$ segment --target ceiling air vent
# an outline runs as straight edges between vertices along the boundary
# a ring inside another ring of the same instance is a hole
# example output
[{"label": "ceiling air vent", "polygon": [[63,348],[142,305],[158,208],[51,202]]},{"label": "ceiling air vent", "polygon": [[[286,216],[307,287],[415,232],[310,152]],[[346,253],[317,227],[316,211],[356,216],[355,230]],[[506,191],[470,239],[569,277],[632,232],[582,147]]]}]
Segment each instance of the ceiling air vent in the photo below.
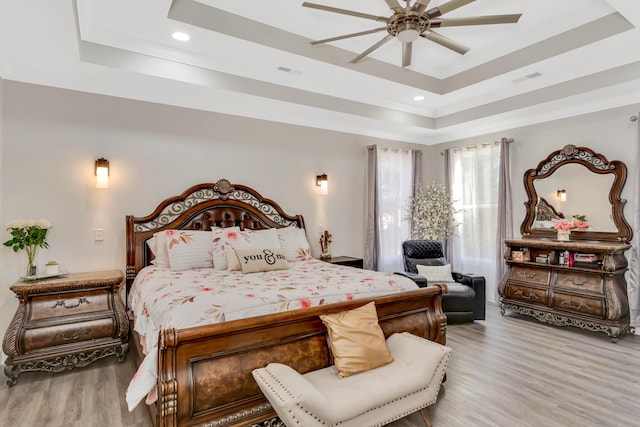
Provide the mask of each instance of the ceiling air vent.
[{"label": "ceiling air vent", "polygon": [[524,81],[542,76],[542,74],[538,72],[537,72],[518,78],[513,80],[514,83],[519,83]]}]

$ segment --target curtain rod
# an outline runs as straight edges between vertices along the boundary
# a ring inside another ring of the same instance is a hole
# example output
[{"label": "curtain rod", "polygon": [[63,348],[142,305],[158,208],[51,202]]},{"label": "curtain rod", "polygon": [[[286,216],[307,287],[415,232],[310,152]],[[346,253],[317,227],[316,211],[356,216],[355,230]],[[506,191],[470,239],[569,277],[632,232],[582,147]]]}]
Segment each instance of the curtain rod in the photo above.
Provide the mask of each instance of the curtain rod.
[{"label": "curtain rod", "polygon": [[[405,153],[409,153],[411,150],[411,149],[394,148],[384,147],[380,147],[381,150],[385,151],[389,151],[396,152],[396,153],[401,151]],[[370,145],[366,147],[368,151],[369,150],[372,150],[376,148],[376,146],[374,145]],[[420,150],[412,150],[414,151],[422,151]]]},{"label": "curtain rod", "polygon": [[[500,141],[494,141],[494,144],[498,144],[501,142],[509,143],[513,143],[515,139],[511,138],[507,138],[503,137]],[[478,147],[478,145],[474,145],[476,146],[470,146],[464,147],[468,150],[470,150]],[[486,143],[482,144],[483,149],[484,148],[490,145],[490,143]],[[439,155],[444,156],[445,152],[443,151],[439,153],[441,154]],[[460,150],[463,148],[460,148],[456,150]]]}]

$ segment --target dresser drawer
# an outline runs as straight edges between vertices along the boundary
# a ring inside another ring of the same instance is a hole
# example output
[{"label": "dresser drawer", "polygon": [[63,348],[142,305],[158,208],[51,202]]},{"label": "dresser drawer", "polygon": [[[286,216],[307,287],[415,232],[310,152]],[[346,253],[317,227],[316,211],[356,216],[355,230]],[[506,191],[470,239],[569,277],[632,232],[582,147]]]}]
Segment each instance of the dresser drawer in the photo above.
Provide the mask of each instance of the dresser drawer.
[{"label": "dresser drawer", "polygon": [[95,290],[67,293],[62,293],[37,296],[32,298],[30,320],[35,321],[45,319],[110,310],[110,301],[111,293],[109,289],[95,289]]},{"label": "dresser drawer", "polygon": [[528,283],[532,283],[544,285],[549,285],[550,270],[546,268],[541,268],[518,265],[511,267],[511,278],[515,280],[523,281]]},{"label": "dresser drawer", "polygon": [[552,307],[560,310],[581,313],[603,319],[605,315],[605,302],[604,298],[592,298],[583,296],[567,294],[560,292],[554,292],[552,299]]},{"label": "dresser drawer", "polygon": [[558,288],[563,288],[575,290],[591,292],[600,294],[604,294],[603,287],[603,282],[602,275],[598,274],[591,274],[582,272],[570,271],[558,271],[556,277],[555,286]]},{"label": "dresser drawer", "polygon": [[95,339],[116,336],[115,325],[113,318],[108,318],[98,319],[75,323],[63,324],[59,325],[25,330],[24,337],[24,351],[26,352],[44,348],[73,343]]},{"label": "dresser drawer", "polygon": [[548,300],[548,291],[545,289],[541,289],[518,285],[519,284],[508,283],[506,289],[506,296],[509,298],[517,299],[529,302],[529,303],[544,304],[546,305]]}]

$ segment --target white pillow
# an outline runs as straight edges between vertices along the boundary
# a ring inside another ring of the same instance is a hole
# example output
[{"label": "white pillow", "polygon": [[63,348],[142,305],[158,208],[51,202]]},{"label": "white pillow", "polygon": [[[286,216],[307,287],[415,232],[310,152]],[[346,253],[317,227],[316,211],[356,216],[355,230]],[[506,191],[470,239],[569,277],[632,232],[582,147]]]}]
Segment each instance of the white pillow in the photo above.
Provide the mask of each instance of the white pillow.
[{"label": "white pillow", "polygon": [[169,258],[166,246],[165,232],[173,230],[165,230],[158,232],[154,233],[153,237],[147,240],[147,244],[154,256],[154,258],[151,262],[152,264],[163,267],[169,267]]},{"label": "white pillow", "polygon": [[167,230],[164,234],[169,261],[169,266],[171,270],[176,271],[197,268],[208,268],[213,267],[212,246],[212,231],[186,230]]},{"label": "white pillow", "polygon": [[277,228],[278,239],[285,255],[286,259],[290,261],[299,260],[306,260],[311,259],[310,246],[306,237],[305,230],[294,226],[291,227]]},{"label": "white pillow", "polygon": [[238,233],[240,233],[240,228],[236,226],[232,227],[222,228],[217,227],[212,229],[212,254],[214,269],[219,270],[223,270],[227,269],[227,261],[225,251],[233,250],[231,242],[238,239]]},{"label": "white pillow", "polygon": [[270,229],[256,230],[246,230],[238,232],[236,239],[231,240],[231,245],[234,250],[241,249],[253,249],[276,248],[280,248],[277,232],[275,228]]},{"label": "white pillow", "polygon": [[445,264],[447,265],[438,266],[416,265],[418,274],[426,278],[429,283],[434,282],[447,283],[454,282],[451,272],[451,264]]}]

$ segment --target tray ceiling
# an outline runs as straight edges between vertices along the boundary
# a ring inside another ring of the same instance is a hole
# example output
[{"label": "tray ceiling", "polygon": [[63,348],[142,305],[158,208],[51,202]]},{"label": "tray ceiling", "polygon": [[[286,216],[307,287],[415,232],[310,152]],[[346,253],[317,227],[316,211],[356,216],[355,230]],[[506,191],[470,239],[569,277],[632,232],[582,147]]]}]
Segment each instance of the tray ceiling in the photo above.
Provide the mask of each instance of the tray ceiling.
[{"label": "tray ceiling", "polygon": [[[423,39],[414,41],[412,66],[401,68],[401,43],[393,39],[355,65],[348,61],[382,38],[383,32],[311,47],[310,41],[385,26],[373,21],[302,7],[302,1],[260,0],[239,2],[212,0],[102,0],[1,2],[0,11],[0,76],[8,79],[217,112],[425,144],[432,144],[634,103],[640,98],[640,2],[623,0],[550,0],[522,1],[478,0],[445,15],[449,18],[485,15],[523,13],[518,24],[439,28],[438,32],[471,48],[464,56]],[[315,3],[389,17],[392,13],[384,0],[313,0]],[[188,42],[175,41],[170,35],[177,30],[191,35]],[[432,0],[430,8],[446,1]]]}]

